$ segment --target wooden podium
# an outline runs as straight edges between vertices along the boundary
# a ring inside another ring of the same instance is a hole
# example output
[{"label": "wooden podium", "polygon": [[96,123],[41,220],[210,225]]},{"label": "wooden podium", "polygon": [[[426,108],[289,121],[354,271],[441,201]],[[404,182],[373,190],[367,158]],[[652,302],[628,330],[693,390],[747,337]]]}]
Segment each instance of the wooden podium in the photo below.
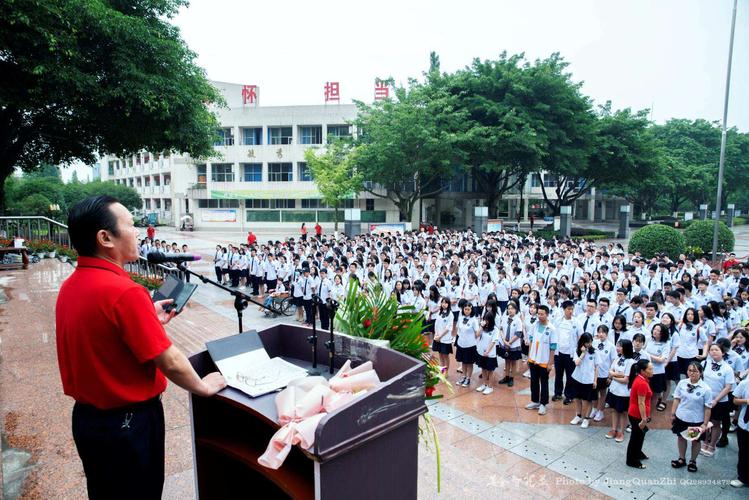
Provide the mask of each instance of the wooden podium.
[{"label": "wooden podium", "polygon": [[[258,465],[257,458],[264,453],[272,435],[279,429],[275,400],[276,393],[252,398],[233,388],[226,388],[211,399],[191,395],[191,413],[197,494],[200,499],[281,498],[333,500],[338,499],[414,499],[417,495],[418,453],[418,417],[427,411],[424,400],[424,363],[390,349],[377,347],[367,341],[335,334],[335,370],[350,358],[354,367],[371,360],[383,384],[323,418],[317,429],[313,449],[308,452],[294,446],[284,464],[277,471]],[[311,346],[307,339],[311,334],[311,328],[282,324],[258,332],[266,350],[271,357],[281,356],[288,361],[311,370]],[[206,350],[189,358],[200,377],[217,369]],[[318,337],[319,371],[328,378],[328,351],[323,347],[330,334],[326,333]]]}]

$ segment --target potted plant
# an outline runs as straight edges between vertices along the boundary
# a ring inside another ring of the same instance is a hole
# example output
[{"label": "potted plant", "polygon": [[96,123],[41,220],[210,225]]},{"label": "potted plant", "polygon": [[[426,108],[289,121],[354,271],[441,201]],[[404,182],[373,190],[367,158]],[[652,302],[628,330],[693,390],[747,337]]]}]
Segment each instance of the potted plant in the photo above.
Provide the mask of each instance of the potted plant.
[{"label": "potted plant", "polygon": [[[422,333],[424,316],[412,306],[401,306],[393,295],[387,293],[379,282],[369,283],[364,289],[360,289],[358,281],[352,280],[344,300],[336,315],[335,324],[337,330],[343,333],[372,341],[387,341],[390,348],[423,361],[426,366],[423,391],[425,399],[437,399],[443,396],[435,393],[439,384],[452,392],[451,386],[446,377],[446,369],[438,364],[437,360],[431,356],[431,348]],[[427,412],[420,427],[420,434],[429,446],[430,439],[434,445],[437,463],[437,490],[440,491],[440,452],[439,443],[433,421]]]}]

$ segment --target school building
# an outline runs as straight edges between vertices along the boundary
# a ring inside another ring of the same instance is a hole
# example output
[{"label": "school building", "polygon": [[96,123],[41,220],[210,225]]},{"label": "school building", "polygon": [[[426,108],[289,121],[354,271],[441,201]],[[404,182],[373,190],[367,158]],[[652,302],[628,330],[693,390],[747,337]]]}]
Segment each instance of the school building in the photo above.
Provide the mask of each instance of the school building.
[{"label": "school building", "polygon": [[[162,223],[178,227],[185,216],[190,216],[196,229],[241,230],[287,227],[296,228],[304,221],[310,226],[319,221],[327,230],[333,226],[334,210],[323,203],[305,162],[304,153],[308,148],[319,148],[338,137],[350,136],[353,132],[350,124],[356,118],[356,107],[352,104],[331,103],[323,105],[291,106],[259,106],[257,87],[223,82],[212,82],[221,92],[228,106],[216,110],[221,126],[215,148],[218,157],[199,161],[188,156],[145,151],[131,157],[103,157],[99,163],[101,179],[134,187],[143,197],[143,214],[153,214]],[[471,176],[458,168],[444,191],[435,197],[416,204],[410,224],[415,227],[421,220],[445,227],[464,227],[473,223],[473,208],[483,204],[481,189]],[[515,221],[519,210],[524,221],[534,212],[538,220],[544,206],[540,185],[554,188],[557,179],[548,173],[530,176],[525,185],[506,194],[500,204],[499,217]],[[619,206],[627,202],[592,190],[574,203],[573,218],[586,220],[613,220],[618,216]],[[400,223],[397,207],[388,200],[363,192],[355,199],[347,200],[345,208],[359,208],[362,224]],[[341,209],[338,220],[344,220]]]}]

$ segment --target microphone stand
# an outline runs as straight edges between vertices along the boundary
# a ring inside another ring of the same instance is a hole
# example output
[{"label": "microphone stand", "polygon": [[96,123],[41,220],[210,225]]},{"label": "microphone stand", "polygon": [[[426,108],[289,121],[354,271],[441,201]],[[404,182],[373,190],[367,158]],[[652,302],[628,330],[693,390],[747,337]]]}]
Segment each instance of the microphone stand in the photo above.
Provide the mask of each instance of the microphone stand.
[{"label": "microphone stand", "polygon": [[316,324],[316,309],[321,303],[321,298],[315,294],[312,297],[312,310],[311,314],[312,326],[312,335],[307,338],[308,342],[312,345],[312,366],[313,370],[308,373],[313,376],[321,374],[317,369],[317,360],[318,356],[317,345],[318,338]]},{"label": "microphone stand", "polygon": [[326,306],[330,313],[330,333],[329,340],[324,343],[329,352],[329,373],[333,375],[334,369],[335,345],[334,338],[334,321],[337,310],[339,306],[338,302],[332,299],[328,299]]},{"label": "microphone stand", "polygon": [[208,278],[187,268],[183,268],[182,271],[196,277],[203,283],[209,283],[225,291],[234,296],[234,307],[237,313],[239,333],[243,333],[243,310],[247,307],[250,302],[271,311],[272,312],[276,312],[264,304],[254,300],[248,295],[238,290],[234,290],[226,286]]}]

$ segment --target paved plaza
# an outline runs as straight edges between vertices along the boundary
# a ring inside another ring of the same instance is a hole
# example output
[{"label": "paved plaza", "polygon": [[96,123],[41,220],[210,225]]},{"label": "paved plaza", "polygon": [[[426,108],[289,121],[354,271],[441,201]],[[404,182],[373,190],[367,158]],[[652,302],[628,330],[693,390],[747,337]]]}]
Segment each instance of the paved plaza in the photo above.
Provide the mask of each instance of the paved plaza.
[{"label": "paved plaza", "polygon": [[[698,458],[699,472],[672,469],[669,462],[677,456],[676,441],[666,422],[669,412],[655,412],[652,430],[646,437],[644,450],[650,457],[647,470],[633,470],[623,464],[626,444],[604,439],[611,416],[585,430],[568,425],[574,411],[560,402],[551,404],[545,417],[523,409],[529,399],[528,380],[518,378],[513,388],[502,386],[489,395],[477,394],[472,388],[456,388],[428,407],[437,427],[441,450],[442,494],[436,494],[436,455],[421,445],[419,461],[419,498],[696,498],[747,498],[749,491],[731,488],[727,483],[736,476],[736,436],[731,435],[729,448],[719,449],[714,458]],[[63,395],[58,371],[55,346],[54,311],[58,289],[74,269],[71,265],[48,259],[23,270],[0,273],[0,415],[2,427],[4,498],[86,498],[85,479],[69,429],[73,400]],[[237,327],[232,296],[209,285],[201,285],[186,310],[166,327],[171,340],[187,355],[204,349],[204,342],[236,333]],[[163,398],[166,417],[166,478],[164,499],[194,498],[194,479],[187,393],[171,383]],[[170,242],[187,243],[194,252],[202,254],[206,260],[194,264],[193,270],[213,277],[211,254],[217,243],[242,242],[247,235],[208,232],[182,233],[159,228],[157,236]],[[282,320],[267,319],[252,305],[245,312],[245,328],[261,328]],[[749,253],[749,228],[738,227],[736,254],[742,257]],[[284,235],[259,233],[259,239],[279,239]],[[457,379],[455,372],[449,374],[450,381]]]}]

